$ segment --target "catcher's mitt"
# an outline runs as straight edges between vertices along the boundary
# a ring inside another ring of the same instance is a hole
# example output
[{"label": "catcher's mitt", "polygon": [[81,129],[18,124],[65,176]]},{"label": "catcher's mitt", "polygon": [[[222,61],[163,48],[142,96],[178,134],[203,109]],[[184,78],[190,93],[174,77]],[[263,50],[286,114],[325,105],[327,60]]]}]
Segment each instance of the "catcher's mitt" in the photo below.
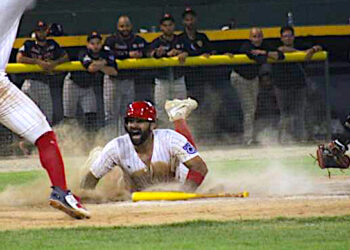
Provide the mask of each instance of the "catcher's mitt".
[{"label": "catcher's mitt", "polygon": [[316,157],[318,164],[321,169],[330,168],[334,168],[345,169],[349,168],[350,164],[350,159],[345,153],[346,149],[348,148],[337,141],[333,141],[326,145],[322,144],[318,146],[318,148],[316,152]]}]

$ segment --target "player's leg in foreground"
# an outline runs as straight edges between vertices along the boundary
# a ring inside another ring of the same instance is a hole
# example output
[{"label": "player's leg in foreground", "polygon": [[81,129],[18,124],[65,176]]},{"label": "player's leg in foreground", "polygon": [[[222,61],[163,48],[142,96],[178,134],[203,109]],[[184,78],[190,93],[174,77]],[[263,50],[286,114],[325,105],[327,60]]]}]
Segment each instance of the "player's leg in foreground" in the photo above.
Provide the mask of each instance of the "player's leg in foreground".
[{"label": "player's leg in foreground", "polygon": [[[190,98],[188,98],[184,100],[175,99],[166,101],[165,105],[165,109],[169,117],[169,120],[173,122],[176,131],[182,135],[196,148],[195,142],[192,134],[187,124],[186,119],[192,111],[198,107],[198,102]],[[176,169],[175,178],[177,180],[181,183],[185,185],[185,191],[194,191],[203,181],[207,171],[207,167],[203,161],[203,165],[205,169],[204,175],[200,172],[190,168],[187,166],[181,163],[179,165]],[[185,183],[189,184],[188,181],[189,179],[192,184],[188,185]],[[195,186],[192,185],[196,182]]]},{"label": "player's leg in foreground", "polygon": [[192,111],[198,107],[198,103],[194,99],[188,98],[184,100],[175,99],[173,100],[167,100],[165,104],[165,109],[168,115],[169,119],[174,125],[175,131],[186,137],[187,140],[195,147],[196,147],[193,136],[187,124],[186,119]]},{"label": "player's leg in foreground", "polygon": [[40,160],[43,167],[47,172],[51,181],[53,190],[48,203],[55,208],[59,209],[73,217],[78,219],[91,217],[89,213],[79,202],[79,198],[73,195],[67,188],[65,176],[64,165],[60,151],[57,142],[55,134],[49,125],[45,117],[31,99],[27,96],[11,83],[5,74],[0,74],[0,96],[2,100],[0,103],[0,122],[5,126],[22,137],[35,144],[38,149]]},{"label": "player's leg in foreground", "polygon": [[53,191],[50,198],[50,204],[76,218],[80,218],[89,217],[89,212],[81,206],[79,202],[67,188],[66,184],[63,161],[56,140],[55,136],[45,117],[31,99],[27,96],[11,83],[5,73],[5,69],[9,58],[23,12],[35,2],[34,0],[1,0],[0,3],[0,98],[0,123],[7,127],[15,133],[33,143],[37,146],[43,167],[47,170],[53,186]]}]

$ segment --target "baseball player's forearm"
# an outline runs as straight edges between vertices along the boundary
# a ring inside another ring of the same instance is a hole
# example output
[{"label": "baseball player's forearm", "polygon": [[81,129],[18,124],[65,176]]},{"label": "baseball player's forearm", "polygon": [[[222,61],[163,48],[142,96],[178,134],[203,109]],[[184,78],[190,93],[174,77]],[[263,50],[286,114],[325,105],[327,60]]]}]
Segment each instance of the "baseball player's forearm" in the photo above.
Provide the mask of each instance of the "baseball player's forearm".
[{"label": "baseball player's forearm", "polygon": [[316,45],[314,46],[309,49],[305,50],[305,52],[310,52],[315,53],[322,50],[322,47],[320,45]]},{"label": "baseball player's forearm", "polygon": [[32,58],[25,56],[20,53],[18,53],[16,59],[17,63],[32,64],[38,64],[38,59],[34,58]]},{"label": "baseball player's forearm", "polygon": [[91,172],[88,172],[84,177],[81,182],[80,185],[81,188],[84,189],[95,189],[96,186],[99,181],[99,179],[94,176]]},{"label": "baseball player's forearm", "polygon": [[304,51],[307,55],[307,59],[311,59],[312,55],[316,53],[317,52],[322,50],[322,47],[318,45],[316,45]]},{"label": "baseball player's forearm", "polygon": [[284,52],[297,52],[298,50],[292,47],[284,46],[280,46],[278,49],[279,51]]},{"label": "baseball player's forearm", "polygon": [[53,61],[54,65],[56,65],[56,66],[69,61],[69,59],[68,54],[63,54],[65,55]]},{"label": "baseball player's forearm", "polygon": [[188,53],[187,52],[183,52],[179,54],[178,57],[180,63],[184,63],[186,59],[187,56],[188,58]]},{"label": "baseball player's forearm", "polygon": [[201,174],[201,173],[190,169],[187,176],[186,180],[184,184],[184,191],[188,192],[192,192],[196,190],[201,184],[203,181],[205,177],[206,176]]},{"label": "baseball player's forearm", "polygon": [[284,54],[280,51],[267,51],[266,55],[267,55],[268,58],[271,58],[275,60],[280,60],[284,59]]},{"label": "baseball player's forearm", "polygon": [[207,168],[206,164],[201,157],[197,156],[192,159],[184,163],[184,164],[189,170],[184,187],[186,191],[192,191],[196,190],[198,186],[200,186],[208,172],[208,168]]},{"label": "baseball player's forearm", "polygon": [[160,57],[165,56],[165,53],[163,52],[161,52],[161,50],[156,49],[152,51],[151,50],[150,56],[156,58],[162,58]]},{"label": "baseball player's forearm", "polygon": [[149,57],[156,57],[156,54],[155,50],[153,50],[149,52]]},{"label": "baseball player's forearm", "polygon": [[87,67],[88,72],[93,73],[95,73],[99,71],[104,67],[103,64],[100,63],[96,61],[92,63],[88,66],[88,69]]},{"label": "baseball player's forearm", "polygon": [[116,76],[118,73],[116,69],[110,66],[105,66],[100,70],[107,75],[114,76]]}]

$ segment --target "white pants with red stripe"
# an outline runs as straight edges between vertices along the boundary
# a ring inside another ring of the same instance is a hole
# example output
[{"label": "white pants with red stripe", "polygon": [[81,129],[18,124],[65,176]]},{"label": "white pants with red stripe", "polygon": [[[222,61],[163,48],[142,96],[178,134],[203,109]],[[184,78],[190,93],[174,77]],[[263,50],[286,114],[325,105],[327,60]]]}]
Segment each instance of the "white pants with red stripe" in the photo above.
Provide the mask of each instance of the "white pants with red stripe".
[{"label": "white pants with red stripe", "polygon": [[40,110],[30,98],[16,87],[8,78],[5,73],[0,73],[0,123],[8,128],[15,133],[33,143],[42,135],[47,132],[52,130],[45,117]]}]

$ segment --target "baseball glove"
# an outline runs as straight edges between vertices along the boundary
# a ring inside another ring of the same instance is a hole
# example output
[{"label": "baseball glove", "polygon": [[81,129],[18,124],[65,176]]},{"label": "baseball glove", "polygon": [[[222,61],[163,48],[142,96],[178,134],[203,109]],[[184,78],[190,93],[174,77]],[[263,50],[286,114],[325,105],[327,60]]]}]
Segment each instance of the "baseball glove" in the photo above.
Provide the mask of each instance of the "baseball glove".
[{"label": "baseball glove", "polygon": [[326,145],[322,144],[318,146],[318,148],[316,152],[316,157],[319,167],[322,169],[334,168],[345,169],[349,168],[350,164],[350,159],[345,153],[347,149],[348,148],[337,141],[333,141]]}]

